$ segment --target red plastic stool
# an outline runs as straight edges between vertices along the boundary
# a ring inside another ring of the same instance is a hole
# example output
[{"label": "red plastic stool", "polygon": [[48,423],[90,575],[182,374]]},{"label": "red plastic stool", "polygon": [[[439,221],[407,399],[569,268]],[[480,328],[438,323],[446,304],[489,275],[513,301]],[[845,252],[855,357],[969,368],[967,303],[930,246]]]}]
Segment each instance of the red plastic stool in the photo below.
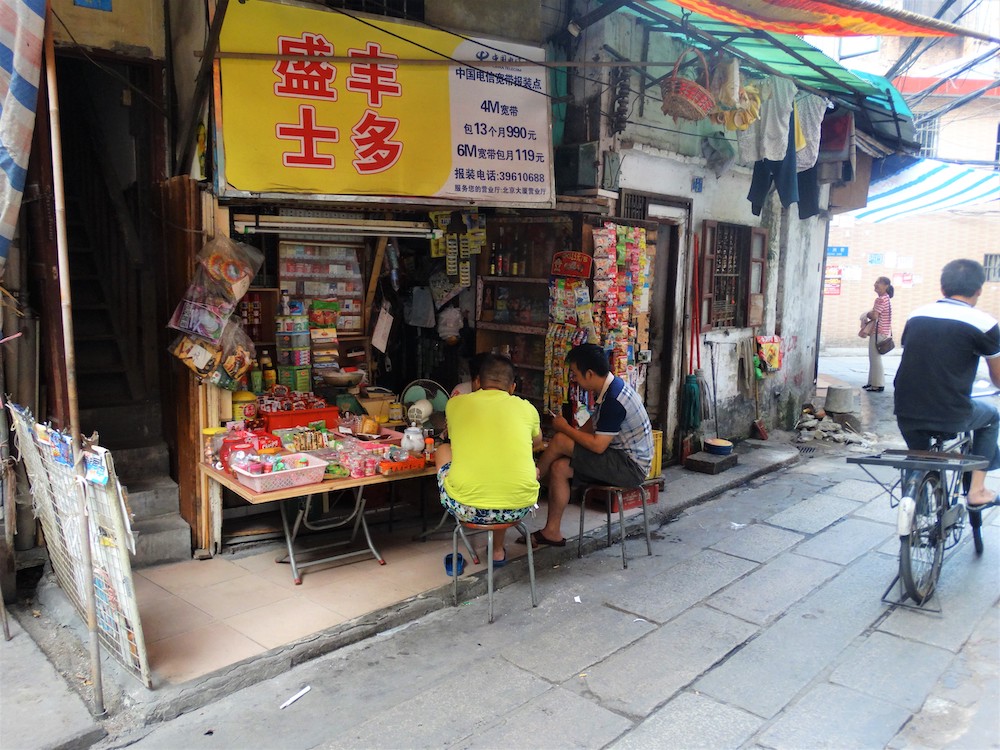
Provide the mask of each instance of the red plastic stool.
[{"label": "red plastic stool", "polygon": [[[581,499],[580,526],[578,541],[578,557],[582,557],[582,542],[584,531],[584,512],[587,501],[592,493],[604,493],[606,502],[607,546],[610,547],[612,543],[611,530],[611,518],[612,498],[616,497],[621,531],[621,543],[623,568],[627,570],[626,539],[624,516],[624,494],[635,488],[603,485],[586,485],[583,490]],[[646,486],[656,482],[648,482],[639,486],[642,507],[644,531],[648,556],[652,555],[647,503],[648,493]]]}]

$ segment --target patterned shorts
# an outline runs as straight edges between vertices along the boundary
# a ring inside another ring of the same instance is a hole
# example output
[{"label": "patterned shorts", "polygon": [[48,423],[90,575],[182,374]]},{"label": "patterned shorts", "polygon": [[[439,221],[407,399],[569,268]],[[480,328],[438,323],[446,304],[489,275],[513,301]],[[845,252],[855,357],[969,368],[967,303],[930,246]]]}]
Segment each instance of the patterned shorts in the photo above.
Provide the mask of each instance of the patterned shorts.
[{"label": "patterned shorts", "polygon": [[515,509],[491,509],[477,508],[460,503],[449,496],[444,485],[444,479],[447,475],[451,465],[450,462],[440,467],[437,473],[437,480],[442,506],[451,514],[460,521],[481,524],[513,523],[519,521],[538,505]]}]

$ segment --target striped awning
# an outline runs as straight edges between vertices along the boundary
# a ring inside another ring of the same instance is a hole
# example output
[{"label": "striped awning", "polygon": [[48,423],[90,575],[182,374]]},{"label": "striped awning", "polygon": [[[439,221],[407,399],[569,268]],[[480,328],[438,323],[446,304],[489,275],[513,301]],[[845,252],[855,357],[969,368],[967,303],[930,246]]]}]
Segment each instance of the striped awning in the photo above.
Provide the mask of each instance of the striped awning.
[{"label": "striped awning", "polygon": [[3,275],[10,244],[14,235],[24,187],[34,125],[44,36],[45,0],[4,0],[0,5],[0,174],[0,279]]},{"label": "striped awning", "polygon": [[730,24],[784,34],[823,36],[884,36],[927,37],[970,36],[995,42],[996,29],[991,34],[963,28],[932,18],[908,12],[871,0],[672,0],[690,10]]},{"label": "striped awning", "polygon": [[1000,210],[1000,171],[972,168],[929,159],[919,159],[886,178],[871,183],[866,207],[844,214],[860,222],[879,223],[922,214],[964,208],[995,201]]}]

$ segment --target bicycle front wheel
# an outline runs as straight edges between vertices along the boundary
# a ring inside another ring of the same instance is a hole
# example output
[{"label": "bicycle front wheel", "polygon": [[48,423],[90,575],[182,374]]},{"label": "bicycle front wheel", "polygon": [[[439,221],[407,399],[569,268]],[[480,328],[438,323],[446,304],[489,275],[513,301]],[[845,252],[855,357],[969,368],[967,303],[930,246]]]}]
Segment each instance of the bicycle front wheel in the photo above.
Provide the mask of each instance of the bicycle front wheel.
[{"label": "bicycle front wheel", "polygon": [[941,568],[945,540],[941,528],[941,517],[944,506],[944,492],[939,473],[929,471],[918,482],[914,496],[915,508],[909,534],[900,538],[900,578],[908,596],[917,604],[922,604],[931,597]]}]

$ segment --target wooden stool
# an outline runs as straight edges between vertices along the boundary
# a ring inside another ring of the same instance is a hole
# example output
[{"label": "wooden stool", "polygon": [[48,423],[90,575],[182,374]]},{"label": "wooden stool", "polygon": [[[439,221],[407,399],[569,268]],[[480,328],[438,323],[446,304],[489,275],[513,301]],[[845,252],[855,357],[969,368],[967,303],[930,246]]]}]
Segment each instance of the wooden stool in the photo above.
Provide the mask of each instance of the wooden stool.
[{"label": "wooden stool", "polygon": [[[537,599],[535,585],[535,577],[532,548],[526,527],[521,520],[509,523],[487,524],[479,524],[457,520],[453,536],[453,560],[457,559],[458,541],[459,534],[463,537],[467,547],[471,550],[464,532],[465,528],[472,531],[488,531],[488,549],[487,553],[488,569],[489,624],[494,621],[493,599],[494,585],[493,581],[494,563],[493,557],[494,543],[493,531],[514,528],[528,541],[527,548],[527,555],[532,603],[532,607],[537,607]],[[458,575],[455,575],[453,584],[454,598],[454,605],[458,606]]]},{"label": "wooden stool", "polygon": [[[607,546],[611,547],[611,518],[612,498],[616,497],[621,531],[621,540],[623,568],[627,569],[626,540],[626,531],[624,521],[624,494],[634,488],[603,485],[586,485],[583,490],[581,499],[580,526],[578,541],[578,557],[582,557],[582,542],[584,531],[584,514],[586,502],[592,493],[604,493],[606,502]],[[636,488],[640,490],[644,530],[648,556],[652,555],[647,506],[648,493],[646,486],[656,482],[647,482]]]}]

